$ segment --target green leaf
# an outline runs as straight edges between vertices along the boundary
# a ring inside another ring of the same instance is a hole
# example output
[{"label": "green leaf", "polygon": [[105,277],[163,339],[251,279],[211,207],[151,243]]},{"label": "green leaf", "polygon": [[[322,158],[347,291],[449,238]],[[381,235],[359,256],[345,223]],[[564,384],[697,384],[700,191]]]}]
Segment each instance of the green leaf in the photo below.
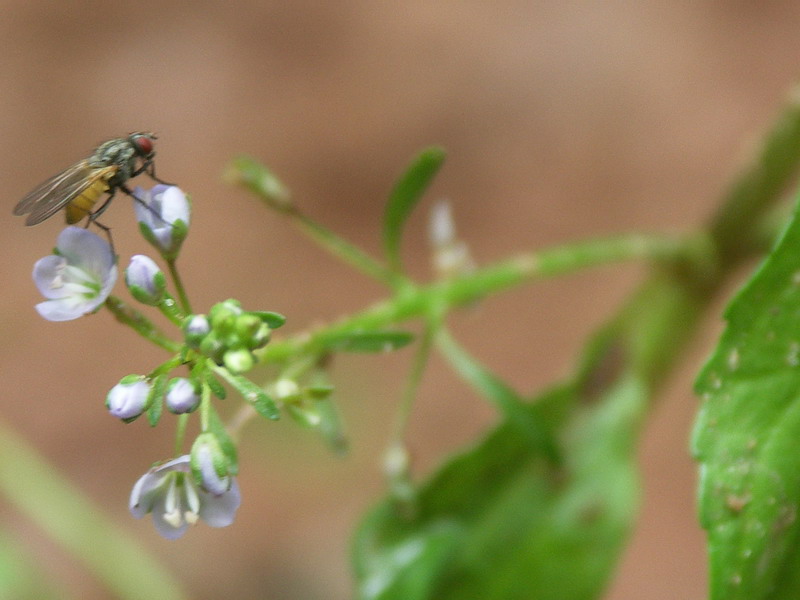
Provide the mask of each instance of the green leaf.
[{"label": "green leaf", "polygon": [[223,367],[215,366],[214,371],[221,376],[232,386],[237,390],[242,397],[254,407],[259,414],[271,420],[278,420],[280,417],[280,412],[274,400],[259,386],[242,375],[232,373],[227,369]]},{"label": "green leaf", "polygon": [[387,498],[363,522],[354,541],[353,558],[358,579],[359,600],[584,600],[597,597],[607,583],[635,514],[637,490],[635,472],[634,441],[647,389],[637,377],[621,377],[599,405],[582,405],[577,383],[552,389],[525,409],[537,408],[536,418],[549,414],[549,427],[556,427],[571,406],[576,418],[563,426],[568,458],[562,467],[555,468],[551,460],[531,445],[528,435],[507,420],[476,446],[451,460],[417,491],[416,501],[408,506]]},{"label": "green leaf", "polygon": [[239,185],[253,192],[269,205],[280,210],[284,210],[290,207],[290,195],[288,190],[275,174],[255,159],[247,156],[240,156],[231,161],[223,174],[223,178],[229,183]]},{"label": "green leaf", "polygon": [[407,219],[443,163],[445,156],[444,150],[437,147],[431,147],[422,151],[415,159],[396,183],[387,203],[384,219],[383,239],[386,256],[392,269],[397,272],[401,271],[400,244],[403,228]]},{"label": "green leaf", "polygon": [[800,223],[797,213],[770,256],[731,303],[726,312],[728,324],[720,342],[698,378],[696,388],[704,401],[694,432],[693,450],[702,463],[700,489],[700,513],[702,525],[708,530],[712,600],[774,600],[800,597],[800,520],[796,517],[800,504],[800,323]]},{"label": "green leaf", "polygon": [[323,342],[324,349],[330,351],[371,353],[394,351],[407,345],[415,338],[412,333],[400,331],[377,330],[375,331],[354,331],[338,333],[326,337]]},{"label": "green leaf", "polygon": [[224,400],[227,395],[225,387],[219,382],[211,371],[205,371],[204,376],[204,380],[208,386],[211,392],[219,399]]},{"label": "green leaf", "polygon": [[151,427],[155,427],[159,423],[163,408],[163,401],[167,388],[168,378],[166,373],[162,373],[154,378],[151,383],[151,388],[147,400],[148,409],[147,410],[147,418]]},{"label": "green leaf", "polygon": [[269,311],[247,311],[248,313],[258,317],[267,325],[272,329],[276,329],[285,324],[286,320],[285,316],[275,312]]}]

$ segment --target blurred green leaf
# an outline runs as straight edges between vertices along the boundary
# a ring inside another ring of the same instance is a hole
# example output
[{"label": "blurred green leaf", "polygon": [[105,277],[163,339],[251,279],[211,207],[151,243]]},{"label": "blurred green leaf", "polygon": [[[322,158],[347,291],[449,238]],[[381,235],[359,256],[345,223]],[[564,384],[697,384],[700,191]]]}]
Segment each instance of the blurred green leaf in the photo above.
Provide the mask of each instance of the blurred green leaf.
[{"label": "blurred green leaf", "polygon": [[704,402],[694,431],[693,450],[701,462],[700,514],[703,527],[708,528],[712,600],[774,600],[800,597],[800,522],[797,518],[800,495],[800,327],[800,227],[797,213],[773,252],[729,306],[725,314],[728,324],[717,348],[699,376],[696,387]]},{"label": "blurred green leaf", "polygon": [[223,174],[223,178],[226,182],[244,187],[254,193],[269,205],[280,210],[284,210],[290,207],[290,194],[286,187],[274,173],[254,158],[247,156],[239,156],[230,162]]},{"label": "blurred green leaf", "polygon": [[250,314],[256,315],[258,317],[267,325],[272,329],[276,329],[285,324],[286,318],[284,315],[270,311],[246,311]]},{"label": "blurred green leaf", "polygon": [[422,151],[413,161],[406,171],[395,184],[388,201],[384,217],[383,241],[386,256],[392,269],[398,273],[401,269],[400,244],[404,225],[409,216],[443,163],[445,156],[444,150],[438,147],[431,147]]},{"label": "blurred green leaf", "polygon": [[552,427],[569,406],[575,406],[579,416],[565,427],[564,438],[570,449],[567,462],[556,468],[543,452],[534,450],[526,433],[507,419],[474,448],[452,459],[418,490],[416,502],[409,506],[386,499],[364,520],[354,542],[354,561],[359,583],[359,600],[528,600],[573,600],[595,598],[606,584],[635,514],[637,490],[634,461],[634,439],[646,389],[633,377],[621,378],[598,407],[576,407],[579,394],[577,384],[554,388],[525,409],[537,418],[549,414]]},{"label": "blurred green leaf", "polygon": [[0,533],[0,598],[12,600],[67,600],[74,597],[63,585],[58,585],[49,579],[51,574],[46,572],[40,560],[28,554],[9,534],[4,531]]},{"label": "blurred green leaf", "polygon": [[360,331],[338,332],[334,335],[326,336],[323,342],[325,349],[330,351],[372,353],[394,351],[407,345],[414,339],[414,335],[408,332],[398,331],[376,330],[374,331]]}]

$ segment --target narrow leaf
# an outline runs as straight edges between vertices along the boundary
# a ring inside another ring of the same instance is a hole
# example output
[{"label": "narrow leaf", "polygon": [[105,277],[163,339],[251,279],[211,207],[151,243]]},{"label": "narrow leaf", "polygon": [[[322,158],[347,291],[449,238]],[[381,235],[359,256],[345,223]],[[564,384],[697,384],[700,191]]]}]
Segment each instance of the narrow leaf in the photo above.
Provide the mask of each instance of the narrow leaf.
[{"label": "narrow leaf", "polygon": [[269,205],[280,210],[285,210],[290,207],[290,195],[288,190],[275,174],[257,160],[247,156],[240,156],[233,160],[228,166],[223,174],[223,178],[229,183],[242,186],[254,193]]},{"label": "narrow leaf", "polygon": [[153,379],[151,383],[151,388],[147,400],[148,409],[147,410],[147,418],[150,425],[154,427],[158,424],[163,408],[163,401],[166,391],[168,379],[166,374],[160,374]]},{"label": "narrow leaf", "polygon": [[276,329],[285,324],[286,320],[285,316],[275,312],[269,311],[248,311],[248,313],[258,316],[262,321],[272,329]]},{"label": "narrow leaf", "polygon": [[409,216],[443,163],[445,156],[443,149],[436,147],[431,147],[422,151],[414,160],[405,172],[396,183],[391,194],[385,211],[383,237],[384,247],[387,259],[393,270],[398,272],[401,270],[400,245],[403,228]]},{"label": "narrow leaf", "polygon": [[243,376],[232,373],[227,369],[223,367],[215,366],[214,371],[221,376],[240,393],[241,396],[254,407],[259,414],[271,420],[276,420],[280,418],[280,412],[275,402],[262,388]]}]

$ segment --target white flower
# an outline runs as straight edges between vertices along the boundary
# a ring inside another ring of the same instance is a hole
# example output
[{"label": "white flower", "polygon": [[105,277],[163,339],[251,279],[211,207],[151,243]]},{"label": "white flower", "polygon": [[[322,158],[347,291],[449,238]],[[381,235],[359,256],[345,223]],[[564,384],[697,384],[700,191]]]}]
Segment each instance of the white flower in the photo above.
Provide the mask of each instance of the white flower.
[{"label": "white flower", "polygon": [[134,191],[134,205],[136,216],[143,234],[154,247],[166,258],[176,258],[183,241],[188,233],[191,211],[190,203],[185,193],[176,186],[158,184],[148,191],[138,186]]},{"label": "white flower", "polygon": [[199,406],[200,398],[191,380],[181,377],[179,378],[174,378],[170,381],[165,399],[167,407],[173,414],[180,414],[192,412]]},{"label": "white flower", "polygon": [[108,297],[116,281],[117,273],[114,254],[108,242],[95,234],[83,228],[71,226],[61,232],[57,240],[57,254],[45,257],[36,262],[33,271],[33,280],[44,297],[49,300],[36,305],[36,309],[43,318],[52,321],[63,321],[72,320],[96,310]]},{"label": "white flower", "polygon": [[190,525],[194,525],[200,518],[213,527],[222,527],[230,525],[233,521],[241,500],[238,484],[235,479],[231,477],[230,486],[217,495],[207,492],[195,484],[191,472],[189,455],[184,455],[151,469],[136,482],[131,494],[129,508],[135,518],[140,518],[151,512],[155,527],[162,536],[168,539],[176,539],[182,536]]},{"label": "white flower", "polygon": [[165,276],[154,261],[145,255],[134,255],[125,273],[126,284],[134,297],[142,303],[150,305],[156,305],[163,299],[166,286]]},{"label": "white flower", "polygon": [[147,401],[151,388],[150,384],[141,376],[128,376],[123,379],[109,391],[106,400],[106,406],[112,416],[126,421],[134,419],[142,414],[147,406]]}]

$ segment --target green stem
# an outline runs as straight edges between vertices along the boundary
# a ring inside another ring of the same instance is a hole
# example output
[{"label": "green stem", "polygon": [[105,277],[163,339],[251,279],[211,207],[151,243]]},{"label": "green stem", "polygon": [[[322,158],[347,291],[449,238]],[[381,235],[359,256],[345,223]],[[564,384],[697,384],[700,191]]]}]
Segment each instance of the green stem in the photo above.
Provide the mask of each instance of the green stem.
[{"label": "green stem", "polygon": [[120,299],[114,296],[110,296],[105,300],[105,305],[119,322],[130,327],[143,337],[164,349],[170,352],[176,353],[181,350],[181,345],[171,340],[162,332],[148,319],[137,310],[133,308]]},{"label": "green stem", "polygon": [[179,415],[177,420],[175,442],[175,456],[180,456],[183,452],[183,444],[185,437],[189,416],[189,414],[185,413]]},{"label": "green stem", "polygon": [[782,197],[783,192],[796,173],[800,159],[800,85],[790,92],[787,104],[771,130],[763,140],[760,151],[755,154],[749,167],[742,170],[730,187],[719,210],[712,219],[709,230],[723,260],[735,262],[750,250],[747,242],[752,238],[753,224],[761,220],[766,210]]},{"label": "green stem", "polygon": [[429,317],[426,321],[425,328],[413,360],[412,368],[402,395],[396,418],[391,444],[402,445],[405,434],[419,386],[429,359],[433,340],[437,331],[441,325],[442,314],[438,313]]},{"label": "green stem", "polygon": [[271,362],[285,360],[301,352],[325,345],[326,339],[334,338],[352,330],[372,330],[426,314],[436,303],[444,309],[468,304],[494,293],[501,292],[533,280],[564,274],[579,270],[627,260],[648,260],[676,261],[685,258],[692,244],[676,238],[638,235],[628,235],[575,243],[526,254],[482,268],[462,277],[418,287],[407,286],[402,294],[377,304],[340,322],[310,333],[305,332],[281,341],[274,341],[258,352],[260,360]]},{"label": "green stem", "polygon": [[374,279],[390,286],[395,287],[402,282],[402,278],[378,262],[358,248],[312,219],[295,207],[280,212],[292,219],[297,226],[329,252]]},{"label": "green stem", "polygon": [[184,314],[192,314],[191,305],[183,283],[177,267],[175,259],[166,259],[169,271],[177,292],[181,308]]},{"label": "green stem", "polygon": [[180,327],[182,325],[186,315],[172,296],[168,294],[165,294],[163,299],[158,303],[157,307],[161,312],[165,316],[175,325]]}]

